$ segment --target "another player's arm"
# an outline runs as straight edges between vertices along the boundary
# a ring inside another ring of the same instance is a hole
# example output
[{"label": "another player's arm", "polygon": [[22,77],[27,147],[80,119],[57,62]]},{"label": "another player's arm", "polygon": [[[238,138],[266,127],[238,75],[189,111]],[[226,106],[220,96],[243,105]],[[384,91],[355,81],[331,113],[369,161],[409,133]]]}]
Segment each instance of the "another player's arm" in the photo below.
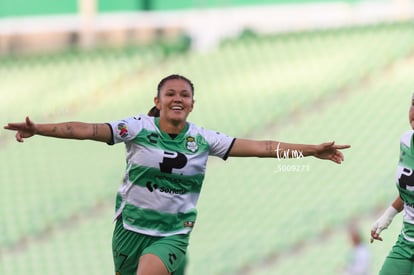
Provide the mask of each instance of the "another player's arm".
[{"label": "another player's arm", "polygon": [[401,212],[402,211],[404,207],[404,203],[400,196],[397,196],[395,200],[393,201],[392,206],[393,207],[399,212]]},{"label": "another player's arm", "polygon": [[404,203],[400,196],[397,196],[396,198],[391,205],[384,212],[374,223],[371,229],[371,236],[370,243],[374,242],[374,240],[378,240],[381,241],[383,240],[381,236],[380,235],[383,230],[387,229],[390,224],[391,224],[393,219],[398,213],[402,211],[404,207]]}]

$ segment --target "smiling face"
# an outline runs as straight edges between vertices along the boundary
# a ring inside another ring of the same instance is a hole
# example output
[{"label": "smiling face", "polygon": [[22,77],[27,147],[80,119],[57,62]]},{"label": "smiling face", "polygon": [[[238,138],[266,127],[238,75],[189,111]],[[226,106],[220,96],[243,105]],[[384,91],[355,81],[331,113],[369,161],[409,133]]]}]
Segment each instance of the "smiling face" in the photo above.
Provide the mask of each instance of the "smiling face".
[{"label": "smiling face", "polygon": [[154,98],[154,102],[156,106],[160,111],[160,120],[162,123],[166,123],[183,128],[185,126],[186,120],[190,112],[192,111],[194,102],[193,97],[193,91],[191,85],[186,80],[177,78],[179,79],[170,79],[165,82],[160,88],[158,96]]}]

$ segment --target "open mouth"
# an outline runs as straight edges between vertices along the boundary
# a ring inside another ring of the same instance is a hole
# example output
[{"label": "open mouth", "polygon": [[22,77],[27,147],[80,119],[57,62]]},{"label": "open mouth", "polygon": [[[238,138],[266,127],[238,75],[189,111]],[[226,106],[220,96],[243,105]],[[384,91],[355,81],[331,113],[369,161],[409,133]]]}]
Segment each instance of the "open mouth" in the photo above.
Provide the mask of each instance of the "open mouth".
[{"label": "open mouth", "polygon": [[172,106],[171,109],[175,111],[181,111],[185,109],[181,106]]}]

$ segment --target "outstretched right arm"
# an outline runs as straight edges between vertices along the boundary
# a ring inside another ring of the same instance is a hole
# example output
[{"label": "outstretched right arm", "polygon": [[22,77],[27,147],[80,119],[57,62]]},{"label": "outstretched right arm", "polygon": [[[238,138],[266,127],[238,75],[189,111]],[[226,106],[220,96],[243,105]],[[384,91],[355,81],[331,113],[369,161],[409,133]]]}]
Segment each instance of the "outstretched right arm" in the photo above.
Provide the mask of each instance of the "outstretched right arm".
[{"label": "outstretched right arm", "polygon": [[112,136],[111,130],[109,125],[104,123],[95,123],[73,122],[68,122],[48,124],[36,124],[27,117],[26,116],[25,122],[17,123],[8,123],[4,128],[4,129],[16,131],[16,140],[19,142],[23,142],[25,138],[28,138],[37,135],[68,139],[77,139],[82,140],[86,139],[110,143]]}]

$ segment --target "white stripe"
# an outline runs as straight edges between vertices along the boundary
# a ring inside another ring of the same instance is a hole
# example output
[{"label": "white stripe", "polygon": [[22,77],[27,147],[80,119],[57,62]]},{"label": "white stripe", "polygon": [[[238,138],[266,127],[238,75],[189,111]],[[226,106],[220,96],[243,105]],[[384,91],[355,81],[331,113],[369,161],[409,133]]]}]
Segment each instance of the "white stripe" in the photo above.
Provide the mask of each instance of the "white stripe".
[{"label": "white stripe", "polygon": [[146,229],[137,227],[135,226],[131,226],[123,222],[123,225],[125,229],[135,232],[147,235],[154,236],[160,236],[162,237],[175,235],[182,234],[187,234],[191,232],[192,228],[184,228],[180,230],[168,232],[162,232],[155,230]]},{"label": "white stripe", "polygon": [[414,208],[409,205],[405,203],[404,204],[403,219],[406,223],[407,222],[411,224],[414,224]]},{"label": "white stripe", "polygon": [[414,132],[413,130],[412,130],[405,132],[402,136],[400,140],[400,144],[401,143],[408,147],[408,149],[411,145],[411,138]]},{"label": "white stripe", "polygon": [[199,193],[179,194],[172,194],[161,192],[158,188],[151,192],[145,187],[135,186],[135,185],[131,187],[128,193],[127,203],[135,206],[140,208],[156,210],[157,211],[172,214],[180,213],[184,213],[189,211],[195,208],[197,201],[199,197]]},{"label": "white stripe", "polygon": [[404,228],[401,232],[404,238],[405,239],[410,242],[414,242],[414,238],[408,237],[404,232]]}]

